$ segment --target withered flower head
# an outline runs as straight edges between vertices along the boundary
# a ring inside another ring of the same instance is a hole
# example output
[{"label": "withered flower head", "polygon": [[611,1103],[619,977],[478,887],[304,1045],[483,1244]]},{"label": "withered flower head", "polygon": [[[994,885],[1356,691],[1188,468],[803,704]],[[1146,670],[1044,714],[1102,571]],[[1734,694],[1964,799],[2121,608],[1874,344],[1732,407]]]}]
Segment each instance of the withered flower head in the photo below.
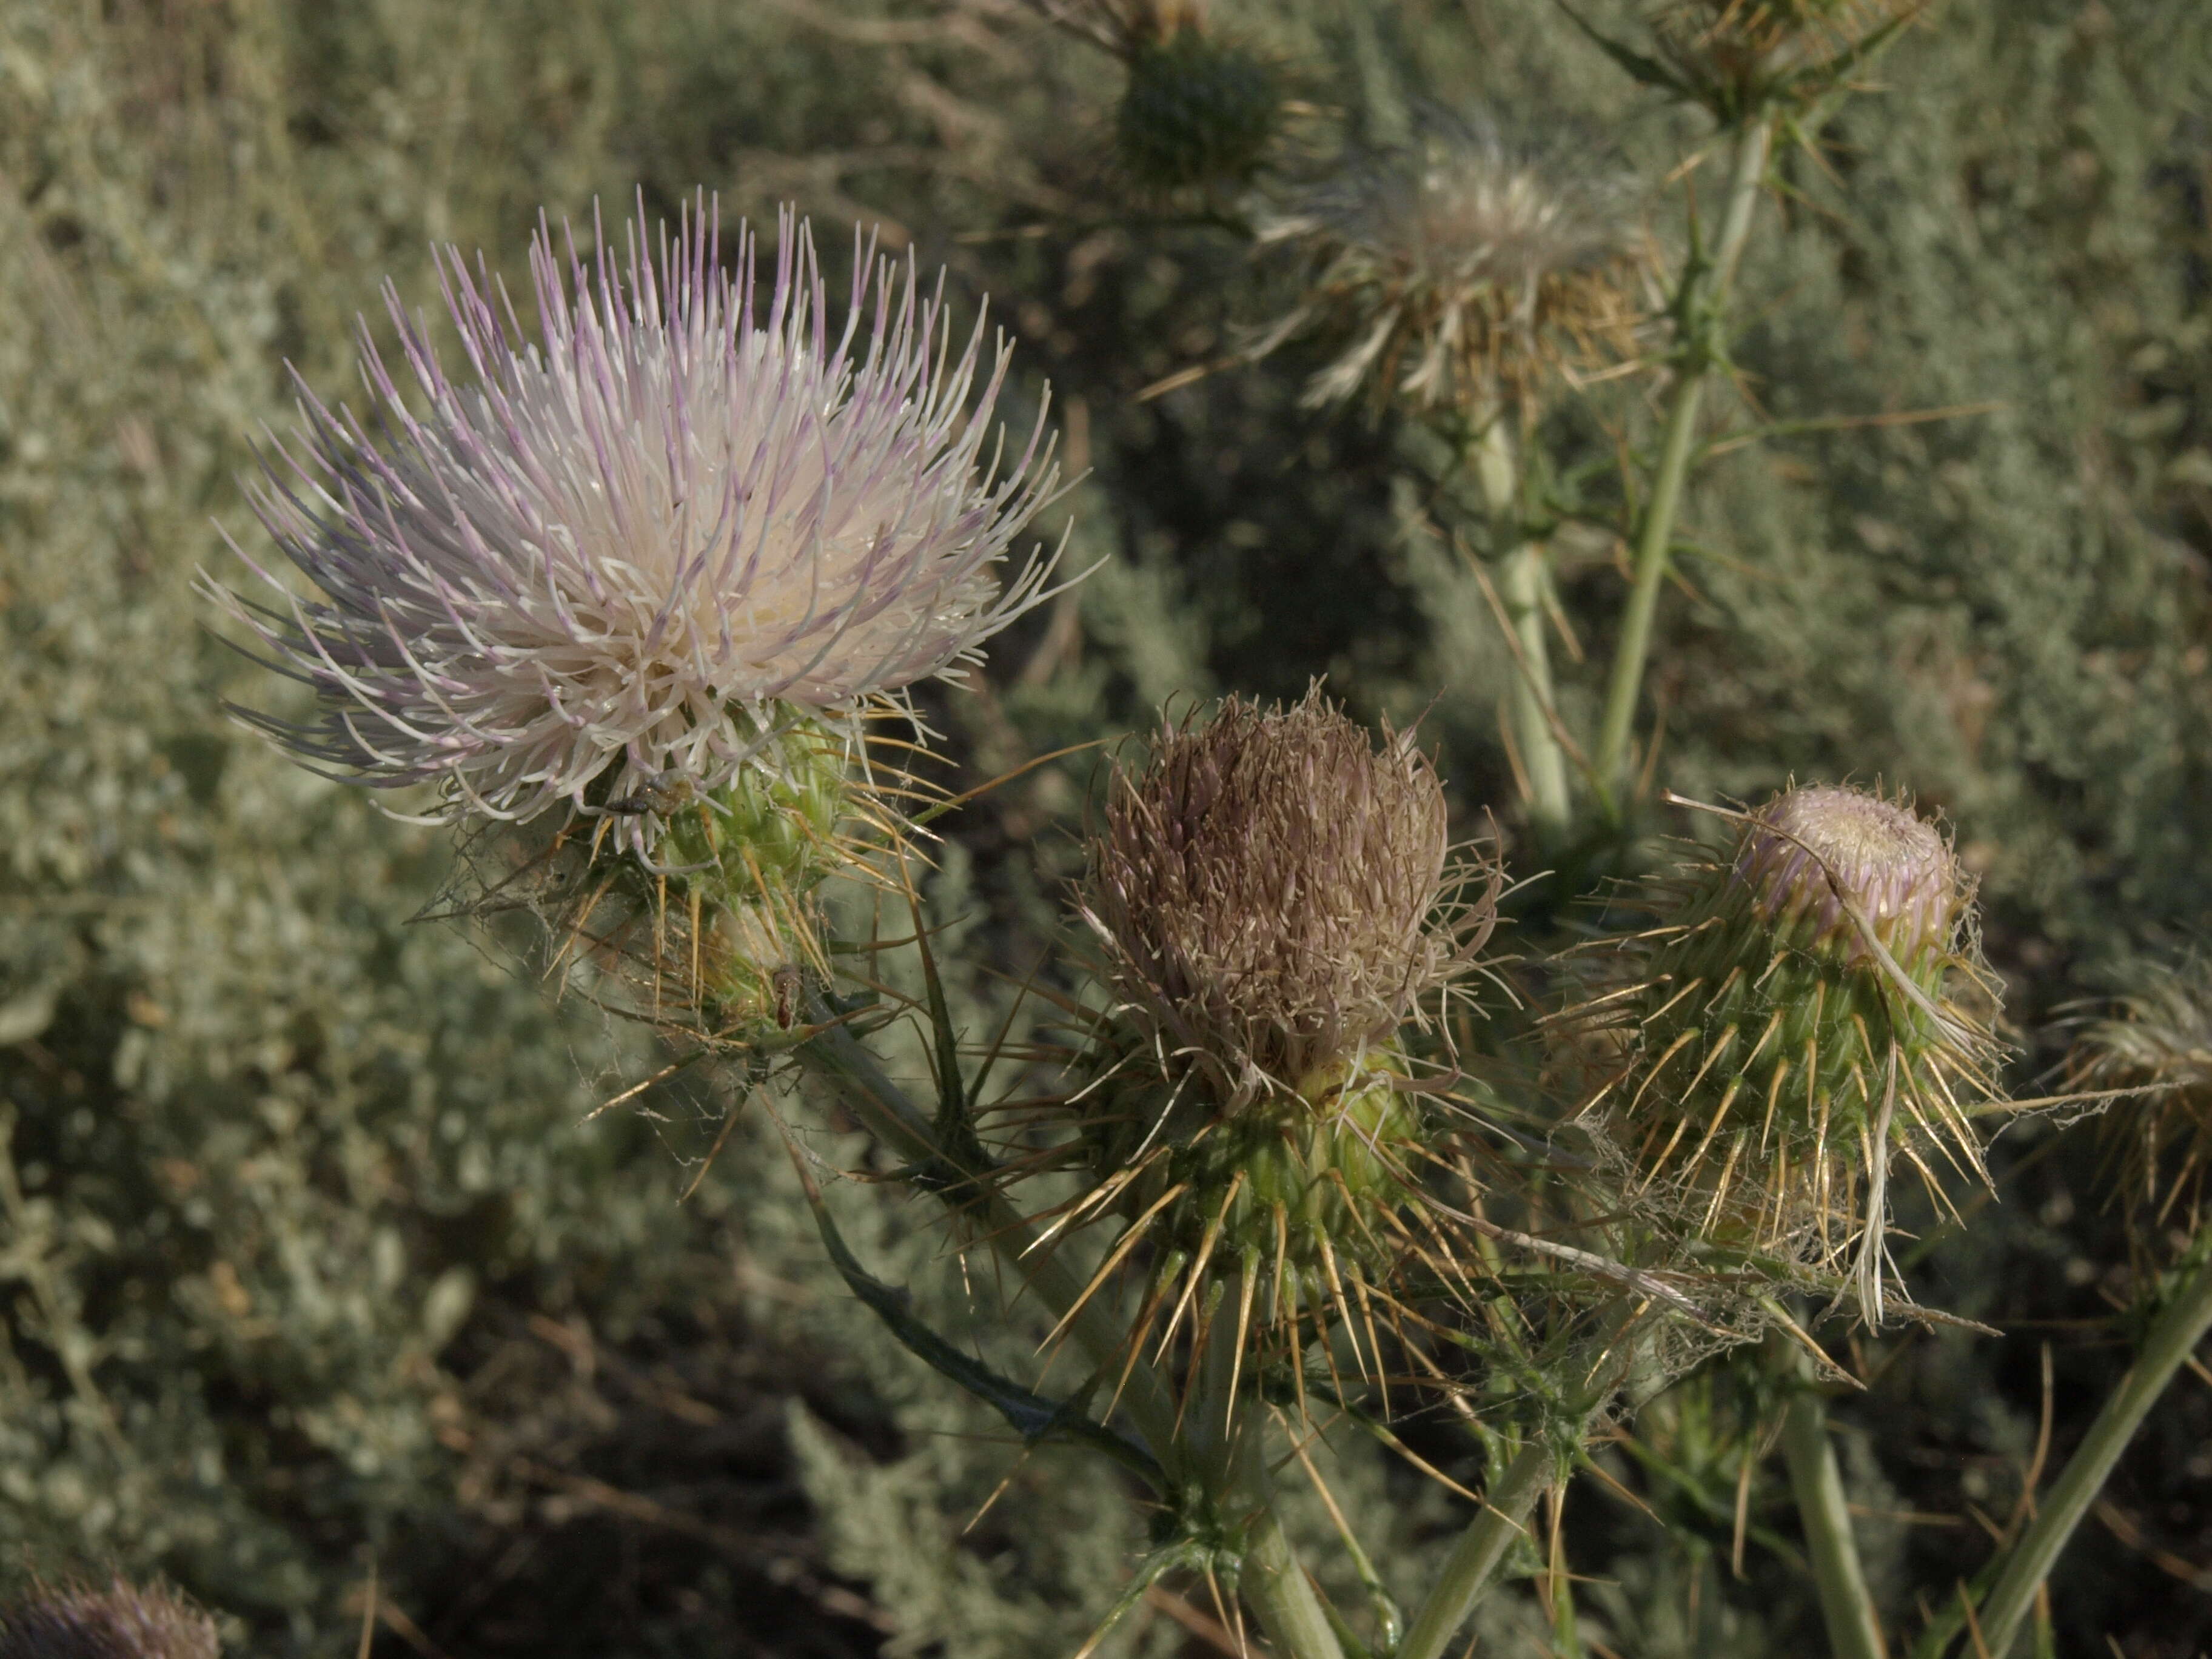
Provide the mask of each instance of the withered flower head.
[{"label": "withered flower head", "polygon": [[[1149,1276],[1131,1342],[1165,1349],[1180,1329],[1190,1332],[1192,1368],[1213,1340],[1231,1340],[1255,1373],[1263,1364],[1290,1364],[1328,1327],[1346,1334],[1364,1371],[1383,1375],[1378,1328],[1418,1345],[1421,1327],[1401,1298],[1432,1293],[1440,1277],[1465,1276],[1449,1247],[1427,1253],[1419,1240],[1441,1224],[1425,1192],[1457,1173],[1443,1146],[1405,1028],[1425,1017],[1424,1004],[1470,969],[1495,919],[1498,881],[1494,865],[1454,866],[1442,787],[1429,762],[1405,736],[1386,734],[1380,747],[1316,691],[1288,709],[1231,699],[1210,722],[1165,725],[1143,768],[1117,773],[1079,899],[1118,1001],[1099,1021],[1091,1059],[1094,1080],[1071,1101],[1096,1182],[1055,1227],[1117,1214],[1126,1224],[1110,1260]],[[1234,1300],[1234,1317],[1207,1316],[1200,1288],[1214,1285]],[[1149,1260],[1131,1254],[1139,1235],[1155,1249]],[[1428,1291],[1402,1289],[1410,1272]]]},{"label": "withered flower head", "polygon": [[1211,722],[1164,726],[1143,769],[1117,773],[1083,894],[1083,914],[1104,945],[1113,987],[1163,1053],[1204,1071],[1224,1107],[1271,1090],[1296,1090],[1308,1075],[1390,1037],[1428,992],[1450,976],[1469,931],[1486,932],[1490,913],[1455,924],[1438,920],[1450,849],[1445,800],[1432,767],[1405,736],[1388,737],[1382,749],[1315,690],[1291,708],[1267,710],[1232,697]]},{"label": "withered flower head", "polygon": [[1936,1188],[1930,1156],[1978,1177],[1980,1146],[1966,1108],[1993,1093],[1995,989],[1973,941],[1972,885],[1943,837],[1903,803],[1852,788],[1791,788],[1744,817],[1732,855],[1692,867],[1655,895],[1660,925],[1622,942],[1641,972],[1636,993],[1594,1006],[1628,1012],[1625,1060],[1596,1091],[1592,1116],[1612,1120],[1645,1189],[1674,1195],[1696,1228],[1714,1241],[1763,1253],[1803,1254],[1823,1272],[1856,1248],[1858,1299],[1866,1318],[1880,1317],[1887,1176],[1893,1155],[1901,1153]]},{"label": "withered flower head", "polygon": [[2212,1164],[2212,958],[2197,951],[2177,963],[2144,963],[2133,969],[2132,983],[2109,1013],[2083,1027],[2069,1054],[2064,1074],[2070,1089],[2088,1092],[2107,1090],[2142,1091],[2107,1114],[2104,1123],[2130,1193],[2157,1225],[2196,1209],[2202,1202],[2208,1164]]},{"label": "withered flower head", "polygon": [[1349,399],[1365,386],[1379,402],[1401,395],[1419,408],[1459,405],[1486,414],[1501,394],[1525,395],[1563,364],[1579,364],[1624,346],[1636,313],[1630,289],[1643,234],[1632,181],[1592,158],[1510,141],[1487,117],[1429,112],[1411,147],[1360,156],[1261,229],[1261,240],[1304,253],[1305,298],[1255,343],[1255,356],[1307,333],[1331,340],[1337,356],[1310,380],[1305,400],[1312,405]]},{"label": "withered flower head", "polygon": [[173,1593],[161,1588],[142,1589],[116,1577],[103,1591],[79,1585],[38,1588],[0,1612],[0,1659],[216,1659],[220,1645],[214,1620]]},{"label": "withered flower head", "polygon": [[1850,65],[1856,49],[1876,33],[1922,8],[1926,0],[1667,0],[1653,19],[1653,33],[1663,60],[1687,92],[1725,122],[1778,99],[1800,101],[1827,90]]}]

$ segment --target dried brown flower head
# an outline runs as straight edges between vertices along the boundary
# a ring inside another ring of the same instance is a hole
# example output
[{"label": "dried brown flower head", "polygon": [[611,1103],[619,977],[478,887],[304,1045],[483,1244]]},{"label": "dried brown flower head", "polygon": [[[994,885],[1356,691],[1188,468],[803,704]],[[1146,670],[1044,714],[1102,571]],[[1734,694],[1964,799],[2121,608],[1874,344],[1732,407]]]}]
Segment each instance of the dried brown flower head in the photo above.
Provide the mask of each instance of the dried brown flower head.
[{"label": "dried brown flower head", "polygon": [[1310,1074],[1389,1038],[1486,929],[1491,913],[1440,922],[1450,850],[1445,801],[1433,768],[1405,735],[1386,737],[1382,749],[1315,691],[1291,708],[1268,710],[1232,697],[1211,722],[1164,726],[1144,769],[1117,773],[1083,890],[1082,913],[1105,947],[1109,975],[1126,1011],[1165,1057],[1204,1073],[1218,1105],[1230,1109],[1260,1093],[1295,1089]]},{"label": "dried brown flower head", "polygon": [[1163,1351],[1186,1332],[1192,1371],[1214,1340],[1231,1342],[1248,1376],[1273,1364],[1298,1376],[1309,1344],[1342,1333],[1364,1375],[1385,1376],[1382,1335],[1416,1350],[1426,1328],[1414,1308],[1435,1295],[1464,1294],[1469,1254],[1439,1240],[1458,1212],[1431,1201],[1432,1182],[1466,1182],[1406,1033],[1473,964],[1494,922],[1498,883],[1494,864],[1453,864],[1443,793],[1431,766],[1406,736],[1386,733],[1380,747],[1316,691],[1287,709],[1231,699],[1210,721],[1165,725],[1142,768],[1117,772],[1079,900],[1117,1001],[1097,1021],[1088,1085],[1070,1099],[1092,1184],[1058,1209],[1053,1234],[1110,1216],[1124,1224],[1108,1260],[1143,1281],[1131,1345]]},{"label": "dried brown flower head", "polygon": [[210,1616],[165,1588],[139,1589],[118,1577],[103,1591],[80,1585],[39,1587],[0,1612],[0,1659],[216,1659],[220,1648],[216,1625]]},{"label": "dried brown flower head", "polygon": [[1379,403],[1401,395],[1419,408],[1457,405],[1486,414],[1502,393],[1522,398],[1562,367],[1591,363],[1626,348],[1637,313],[1632,291],[1644,236],[1632,185],[1626,175],[1581,156],[1510,143],[1488,118],[1430,112],[1416,141],[1405,149],[1354,157],[1341,173],[1262,228],[1261,241],[1296,250],[1305,258],[1304,299],[1255,342],[1253,356],[1264,355],[1296,336],[1314,335],[1334,343],[1335,358],[1311,379],[1305,398],[1310,405],[1348,399],[1365,386]]},{"label": "dried brown flower head", "polygon": [[1662,56],[1686,90],[1726,121],[1778,99],[1798,100],[1826,92],[1850,65],[1857,48],[1877,33],[1921,9],[1926,0],[1668,0],[1653,19],[1653,32]]}]

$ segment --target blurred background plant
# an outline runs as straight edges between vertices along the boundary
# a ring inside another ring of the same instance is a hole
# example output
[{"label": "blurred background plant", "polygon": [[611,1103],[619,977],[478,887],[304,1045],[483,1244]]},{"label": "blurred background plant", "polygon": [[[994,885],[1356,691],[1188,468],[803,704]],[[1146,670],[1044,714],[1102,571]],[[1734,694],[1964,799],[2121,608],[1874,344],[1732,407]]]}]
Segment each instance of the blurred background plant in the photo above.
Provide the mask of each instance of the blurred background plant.
[{"label": "blurred background plant", "polygon": [[[1341,353],[1306,337],[1250,365],[1255,332],[1299,303],[1291,264],[1249,258],[1254,187],[1291,204],[1327,179],[1346,149],[1401,155],[1435,118],[1477,101],[1510,128],[1651,182],[1654,220],[1719,223],[1723,158],[1672,172],[1709,142],[1718,67],[1773,68],[1738,9],[1677,6],[1659,63],[1706,76],[1687,106],[1627,76],[1571,18],[1546,6],[1217,0],[1204,9],[1007,0],[368,7],[33,1],[0,15],[0,1509],[7,1571],[165,1571],[255,1651],[333,1652],[377,1614],[384,1650],[535,1653],[1073,1653],[1145,1517],[1066,1450],[1023,1454],[852,1304],[828,1267],[793,1176],[758,1118],[682,1076],[579,1123],[663,1063],[641,1035],[576,1000],[556,1004],[451,924],[413,927],[451,855],[286,765],[216,712],[254,678],[202,631],[188,588],[250,525],[249,434],[289,420],[283,364],[358,404],[348,328],[390,278],[420,304],[429,243],[458,242],[512,272],[541,206],[579,217],[641,185],[672,217],[696,185],[730,216],[793,201],[952,270],[956,309],[988,292],[1024,340],[1011,420],[1049,377],[1087,582],[1005,640],[973,690],[931,700],[965,787],[1069,744],[1147,726],[1171,694],[1296,698],[1316,674],[1368,720],[1419,721],[1462,834],[1495,809],[1517,872],[1564,872],[1514,900],[1530,947],[1577,927],[1596,872],[1642,867],[1650,823],[1589,848],[1546,829],[1522,665],[1542,641],[1547,702],[1579,740],[1604,730],[1634,504],[1604,494],[1622,441],[1645,441],[1659,414],[1641,401],[1660,382],[1611,382],[1589,403],[1547,400],[1514,434],[1537,488],[1489,494],[1436,422],[1387,409],[1372,419],[1307,408],[1311,378]],[[1622,751],[1686,795],[1759,799],[1789,779],[1907,781],[1981,883],[1985,946],[2028,1051],[2023,1077],[2062,1050],[2034,1036],[2053,1012],[2212,921],[2212,26],[2188,0],[1936,9],[1881,58],[1809,147],[1784,143],[1741,258]],[[2183,1246],[2096,1181],[2095,1125],[2034,1121],[1990,1152],[1996,1202],[1961,1193],[1970,1231],[1898,1194],[1900,1259],[1924,1300],[2004,1328],[1864,1336],[1837,1351],[1868,1388],[1833,1406],[1841,1475],[1870,1583],[1895,1629],[1944,1598],[2033,1508],[2131,1353],[2139,1315]],[[1529,1547],[1482,1629],[1534,1650],[1698,1655],[1799,1650],[1818,1626],[1752,1384],[1704,1376],[1629,1425],[1551,1516],[1558,1553]],[[2151,1416],[2052,1582],[2057,1650],[2193,1655],[2212,1633],[2212,1385],[2188,1375]],[[1094,763],[1083,756],[1028,773],[951,823],[926,888],[957,1022],[990,1030],[1058,936]],[[1404,1601],[1433,1576],[1458,1502],[1417,1474],[1315,1454]],[[985,1352],[1022,1345],[975,1312],[939,1230],[845,1182],[835,1195],[848,1239]],[[1216,1616],[1180,1581],[1158,1585],[1113,1641],[1124,1652],[1218,1650]],[[1457,1480],[1479,1483],[1480,1458],[1419,1420],[1405,1434]],[[1562,1562],[1600,1580],[1563,1636]],[[1322,1506],[1287,1496],[1295,1535],[1333,1535]],[[1651,9],[1576,9],[1621,40]],[[1884,19],[1830,8],[1845,51]],[[1164,123],[1188,121],[1204,141],[1145,153]],[[1516,549],[1541,545],[1520,588],[1498,580]],[[860,1160],[859,1142],[824,1134],[831,1164]]]}]

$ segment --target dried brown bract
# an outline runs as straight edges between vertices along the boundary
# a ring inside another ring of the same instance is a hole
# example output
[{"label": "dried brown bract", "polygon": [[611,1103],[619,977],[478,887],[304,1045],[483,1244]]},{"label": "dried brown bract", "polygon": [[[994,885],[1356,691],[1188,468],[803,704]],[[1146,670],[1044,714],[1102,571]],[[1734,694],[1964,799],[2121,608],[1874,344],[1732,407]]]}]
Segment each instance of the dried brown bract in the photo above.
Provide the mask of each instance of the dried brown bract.
[{"label": "dried brown bract", "polygon": [[1662,56],[1685,90],[1726,122],[1778,100],[1799,101],[1828,90],[1851,66],[1858,49],[1874,36],[1923,9],[1926,0],[1669,0],[1653,19],[1653,32]]}]

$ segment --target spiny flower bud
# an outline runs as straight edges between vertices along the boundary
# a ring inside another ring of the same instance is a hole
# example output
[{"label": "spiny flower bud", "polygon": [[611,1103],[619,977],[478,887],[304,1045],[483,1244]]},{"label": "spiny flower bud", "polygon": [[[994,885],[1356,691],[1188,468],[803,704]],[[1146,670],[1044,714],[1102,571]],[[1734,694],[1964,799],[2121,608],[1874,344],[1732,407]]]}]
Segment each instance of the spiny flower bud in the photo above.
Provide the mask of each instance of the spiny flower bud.
[{"label": "spiny flower bud", "polygon": [[1116,149],[1122,167],[1140,189],[1164,193],[1200,185],[1239,185],[1248,181],[1258,167],[1282,120],[1285,100],[1281,77],[1276,68],[1253,50],[1194,26],[1184,26],[1160,39],[1137,43],[1127,56],[1127,82],[1116,115]]},{"label": "spiny flower bud", "polygon": [[1443,793],[1431,765],[1404,737],[1387,737],[1382,749],[1315,691],[1294,708],[1267,710],[1232,698],[1210,723],[1164,727],[1143,769],[1117,772],[1081,896],[1081,913],[1104,947],[1106,975],[1118,1000],[1098,1031],[1095,1085],[1077,1100],[1099,1185],[1078,1211],[1119,1207],[1158,1248],[1146,1328],[1173,1302],[1170,1335],[1211,1270],[1243,1275],[1240,1345],[1251,1328],[1271,1331],[1294,1350],[1300,1322],[1389,1279],[1406,1229],[1394,1218],[1419,1206],[1429,1138],[1401,1031],[1429,996],[1463,973],[1495,921],[1495,876],[1470,902],[1455,899],[1473,873],[1452,870]]},{"label": "spiny flower bud", "polygon": [[1294,337],[1313,334],[1332,343],[1339,355],[1309,383],[1309,404],[1347,400],[1365,386],[1379,402],[1401,395],[1417,407],[1456,406],[1487,416],[1501,395],[1528,396],[1562,364],[1583,362],[1625,344],[1635,315],[1629,286],[1642,234],[1630,181],[1587,158],[1509,142],[1488,118],[1430,113],[1410,149],[1354,156],[1340,173],[1261,228],[1261,241],[1299,252],[1306,260],[1305,299],[1257,339],[1251,354],[1263,356]]},{"label": "spiny flower bud", "polygon": [[2178,964],[2143,963],[2131,970],[2131,985],[2106,1017],[2092,1021],[2080,1031],[2068,1055],[2064,1074],[2069,1089],[2087,1093],[2123,1090],[2140,1092],[2105,1115],[2107,1142],[2115,1147],[2128,1192],[2158,1225],[2201,1206],[2208,1164],[2212,1164],[2212,957],[2194,952]]},{"label": "spiny flower bud", "polygon": [[1972,942],[1972,886],[1942,836],[1901,803],[1849,787],[1791,788],[1745,818],[1731,858],[1693,869],[1659,896],[1660,925],[1627,943],[1642,966],[1642,985],[1620,1002],[1631,1014],[1627,1063],[1601,1088],[1592,1110],[1614,1121],[1644,1187],[1676,1194],[1709,1239],[1761,1251],[1812,1249],[1823,1268],[1858,1243],[1862,1309],[1880,1317],[1881,1234],[1890,1158],[1899,1152],[1934,1182],[1925,1158],[1936,1150],[1962,1170],[1980,1171],[1978,1141],[1961,1103],[1990,1092],[1996,1047],[1984,1018],[1994,1010],[1993,988]]},{"label": "spiny flower bud", "polygon": [[40,1587],[0,1611],[0,1659],[216,1659],[221,1648],[214,1620],[165,1589],[141,1589],[116,1577],[104,1591],[82,1586]]}]

